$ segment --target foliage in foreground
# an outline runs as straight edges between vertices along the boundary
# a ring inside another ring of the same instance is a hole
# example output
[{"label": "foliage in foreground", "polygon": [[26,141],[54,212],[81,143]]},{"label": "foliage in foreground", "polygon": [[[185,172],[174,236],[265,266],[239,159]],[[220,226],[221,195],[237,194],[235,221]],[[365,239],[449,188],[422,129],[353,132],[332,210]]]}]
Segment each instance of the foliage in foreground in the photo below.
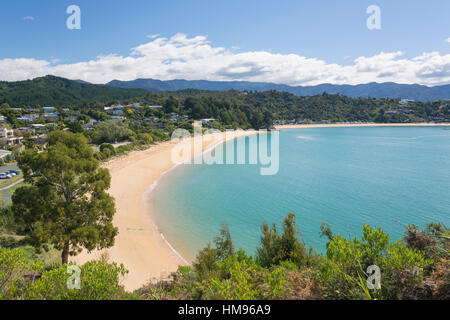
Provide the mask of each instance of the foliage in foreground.
[{"label": "foliage in foreground", "polygon": [[[230,235],[226,226],[222,228],[220,237],[215,239],[215,246],[209,245],[199,253],[191,267],[182,267],[167,280],[153,281],[136,292],[145,299],[306,299],[448,299],[450,290],[449,263],[448,257],[449,249],[448,229],[442,225],[430,224],[426,230],[420,231],[428,241],[425,247],[411,240],[411,229],[419,232],[415,226],[407,227],[405,239],[392,242],[388,234],[381,229],[364,225],[362,239],[346,239],[340,235],[334,236],[328,227],[322,227],[322,233],[330,238],[325,256],[316,254],[299,239],[294,215],[290,214],[283,220],[283,234],[279,233],[274,224],[271,230],[265,222],[262,227],[261,244],[254,259],[241,250],[234,252]],[[370,288],[367,281],[370,275],[367,267],[377,265],[382,273],[380,287]]]},{"label": "foliage in foreground", "polygon": [[127,294],[120,283],[121,279],[127,272],[123,266],[114,263],[110,264],[102,261],[94,261],[88,262],[80,267],[80,289],[73,289],[77,282],[73,280],[73,276],[77,272],[69,268],[75,265],[63,265],[51,270],[45,270],[43,264],[38,260],[31,260],[26,257],[23,250],[19,249],[10,249],[0,248],[0,299],[19,300],[19,299],[32,300],[105,300],[131,298],[131,294]]},{"label": "foliage in foreground", "polygon": [[[38,259],[28,256],[22,248],[10,249],[0,248],[0,299],[87,299],[91,300],[110,299],[226,299],[230,300],[277,299],[450,299],[449,245],[449,229],[441,224],[429,224],[425,230],[420,230],[415,226],[407,226],[404,239],[393,242],[382,229],[364,225],[362,238],[349,239],[333,234],[328,225],[322,226],[322,234],[329,238],[325,255],[316,254],[313,250],[307,248],[298,236],[295,216],[291,213],[282,221],[283,233],[279,233],[274,225],[271,229],[263,223],[261,243],[254,258],[240,249],[235,250],[230,233],[226,225],[222,227],[220,234],[212,243],[199,252],[192,266],[182,266],[167,279],[155,279],[133,293],[127,293],[121,285],[121,280],[127,272],[122,265],[109,264],[104,261],[93,261],[80,266],[81,276],[80,289],[69,289],[66,284],[71,283],[72,265],[47,267]],[[377,265],[381,271],[380,287],[370,288],[368,279],[373,275],[367,267]]]}]

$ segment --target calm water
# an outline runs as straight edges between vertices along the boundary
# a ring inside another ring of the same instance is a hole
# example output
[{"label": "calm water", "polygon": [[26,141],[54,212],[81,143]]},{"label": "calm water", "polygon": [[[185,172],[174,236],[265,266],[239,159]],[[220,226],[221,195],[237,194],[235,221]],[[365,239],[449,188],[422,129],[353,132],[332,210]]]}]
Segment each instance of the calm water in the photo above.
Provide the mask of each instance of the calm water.
[{"label": "calm water", "polygon": [[195,253],[216,236],[223,220],[229,225],[236,246],[253,254],[259,243],[261,221],[280,222],[288,212],[296,213],[298,226],[306,243],[320,252],[324,252],[326,240],[319,236],[321,222],[327,221],[334,232],[347,236],[360,236],[363,223],[381,227],[395,239],[399,239],[403,232],[402,224],[415,224],[422,226],[431,221],[439,221],[450,225],[450,130],[441,128],[317,128],[280,131],[280,169],[278,174],[273,176],[261,176],[257,165],[181,165],[162,178],[150,197],[156,223],[172,245],[188,259],[192,259]]}]

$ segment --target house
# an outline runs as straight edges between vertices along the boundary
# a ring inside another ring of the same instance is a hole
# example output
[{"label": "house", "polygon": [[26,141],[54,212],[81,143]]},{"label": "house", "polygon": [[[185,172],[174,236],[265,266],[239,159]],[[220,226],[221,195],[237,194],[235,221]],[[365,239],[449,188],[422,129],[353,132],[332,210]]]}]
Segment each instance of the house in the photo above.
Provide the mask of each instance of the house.
[{"label": "house", "polygon": [[5,116],[0,116],[0,123],[2,123],[6,121],[6,120]]},{"label": "house", "polygon": [[65,117],[64,120],[65,123],[73,122],[78,120],[78,118],[73,116],[68,116],[70,117]]},{"label": "house", "polygon": [[38,119],[39,117],[39,115],[35,114],[27,114],[23,116],[17,118],[18,121],[28,122],[32,122]]},{"label": "house", "polygon": [[40,109],[36,108],[26,108],[25,111],[31,113],[39,113],[40,111]]},{"label": "house", "polygon": [[111,116],[111,120],[116,121],[121,121],[125,120],[125,117],[121,116]]},{"label": "house", "polygon": [[210,121],[214,121],[216,120],[211,118],[209,119],[201,119],[200,121],[203,123],[212,122]]},{"label": "house", "polygon": [[86,123],[88,124],[83,124],[82,126],[84,130],[95,130],[95,128],[93,124],[91,123]]},{"label": "house", "polygon": [[53,107],[43,107],[44,113],[51,113],[55,112],[56,109]]},{"label": "house", "polygon": [[14,130],[6,128],[7,127],[0,127],[0,144],[17,145],[22,143],[23,137],[15,137],[14,134]]},{"label": "house", "polygon": [[44,113],[43,117],[45,118],[43,119],[50,120],[59,120],[59,114],[56,112],[52,113]]},{"label": "house", "polygon": [[46,126],[43,124],[31,124],[31,127],[35,129],[44,129]]},{"label": "house", "polygon": [[42,149],[46,149],[48,146],[48,141],[46,136],[43,136],[38,138],[34,140],[33,139],[33,143],[38,147]]},{"label": "house", "polygon": [[114,110],[113,113],[113,115],[123,115],[123,111],[119,109],[118,110]]},{"label": "house", "polygon": [[164,107],[160,106],[149,106],[149,108],[154,109],[160,109]]},{"label": "house", "polygon": [[127,107],[131,108],[135,108],[140,107],[140,103],[135,103],[127,105]]},{"label": "house", "polygon": [[26,132],[32,133],[31,134],[35,132],[35,129],[31,127],[22,127],[15,129],[20,132],[22,134]]},{"label": "house", "polygon": [[9,129],[5,127],[0,127],[0,138],[6,138],[13,137],[14,135],[14,131],[11,129]]},{"label": "house", "polygon": [[148,123],[152,123],[158,121],[159,119],[158,117],[150,116],[152,117],[145,118],[143,121]]}]

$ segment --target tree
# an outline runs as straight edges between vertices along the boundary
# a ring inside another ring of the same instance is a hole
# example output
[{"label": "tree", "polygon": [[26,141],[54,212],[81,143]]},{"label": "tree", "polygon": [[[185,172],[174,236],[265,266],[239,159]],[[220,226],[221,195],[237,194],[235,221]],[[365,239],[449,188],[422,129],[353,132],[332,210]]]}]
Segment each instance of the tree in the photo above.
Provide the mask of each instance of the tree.
[{"label": "tree", "polygon": [[164,102],[163,109],[165,113],[178,112],[179,110],[179,103],[177,99],[176,99],[172,96],[171,96]]},{"label": "tree", "polygon": [[215,245],[218,253],[218,257],[220,260],[224,259],[229,256],[234,254],[234,247],[230,232],[227,224],[222,222],[222,226],[220,230],[220,236],[215,237],[214,240]]},{"label": "tree", "polygon": [[68,124],[68,128],[71,132],[76,133],[83,133],[84,130],[80,122],[78,121],[72,121]]},{"label": "tree", "polygon": [[257,260],[259,264],[265,267],[269,267],[273,265],[278,265],[284,261],[289,261],[298,266],[304,266],[308,261],[308,255],[304,243],[297,238],[299,232],[296,228],[296,223],[295,214],[289,213],[287,217],[283,220],[283,234],[278,233],[275,223],[270,230],[267,223],[263,223],[262,228],[261,247],[257,248]]},{"label": "tree", "polygon": [[112,120],[100,122],[96,126],[93,139],[95,143],[113,143],[127,139],[131,135],[131,131],[125,124],[117,122]]},{"label": "tree", "polygon": [[27,227],[30,231],[27,236],[27,240],[39,250],[48,250],[49,243],[62,252],[62,263],[67,265],[69,255],[75,255],[85,248],[89,251],[113,246],[117,230],[112,223],[115,208],[114,199],[105,191],[109,188],[111,178],[108,170],[99,167],[99,163],[94,157],[92,148],[88,145],[87,140],[83,135],[62,131],[55,131],[48,135],[49,145],[46,151],[39,153],[34,150],[26,150],[18,159],[19,167],[22,169],[27,186],[17,189],[12,198],[12,208],[18,223]]}]

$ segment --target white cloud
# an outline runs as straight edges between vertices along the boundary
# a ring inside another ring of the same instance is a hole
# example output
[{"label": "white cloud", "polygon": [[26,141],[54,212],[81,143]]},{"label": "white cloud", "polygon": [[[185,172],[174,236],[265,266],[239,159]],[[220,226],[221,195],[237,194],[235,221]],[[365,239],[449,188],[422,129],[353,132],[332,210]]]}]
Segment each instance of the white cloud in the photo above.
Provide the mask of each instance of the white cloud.
[{"label": "white cloud", "polygon": [[33,21],[35,18],[32,16],[27,16],[23,17],[23,20]]},{"label": "white cloud", "polygon": [[234,49],[213,46],[205,36],[188,37],[184,34],[177,34],[169,38],[155,36],[151,41],[132,48],[129,56],[105,55],[92,60],[70,64],[56,63],[52,61],[29,59],[0,59],[0,80],[16,81],[51,74],[72,79],[79,79],[95,83],[105,83],[113,79],[126,80],[133,80],[137,78],[152,78],[164,80],[175,79],[204,80],[238,80],[272,82],[293,85],[314,85],[322,83],[349,84],[380,82],[417,83],[427,85],[450,84],[450,54],[441,55],[437,52],[428,52],[410,59],[404,58],[404,52],[382,52],[370,57],[357,57],[350,66],[331,63],[315,58],[310,58],[295,54],[280,54],[264,51],[238,52]]},{"label": "white cloud", "polygon": [[449,43],[450,43],[450,37],[445,40],[445,41]]}]

